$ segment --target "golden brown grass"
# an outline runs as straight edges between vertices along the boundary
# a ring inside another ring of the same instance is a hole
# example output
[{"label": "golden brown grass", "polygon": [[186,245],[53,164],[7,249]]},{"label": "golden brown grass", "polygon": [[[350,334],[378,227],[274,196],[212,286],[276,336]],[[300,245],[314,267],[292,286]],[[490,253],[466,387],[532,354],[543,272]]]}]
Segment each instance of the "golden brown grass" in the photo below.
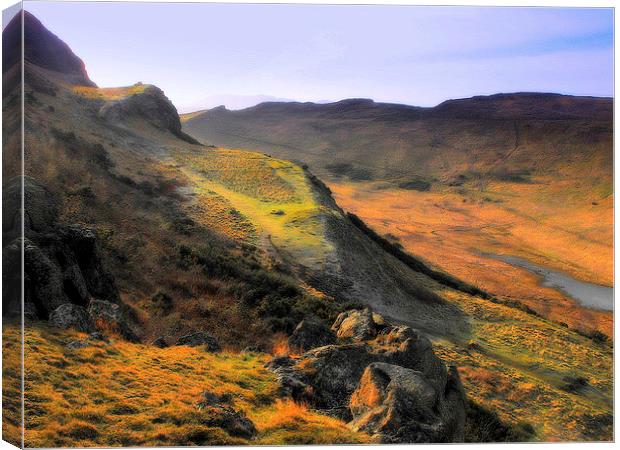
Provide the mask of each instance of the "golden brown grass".
[{"label": "golden brown grass", "polygon": [[[553,440],[612,439],[609,424],[593,431],[591,418],[598,417],[601,424],[613,414],[613,348],[607,344],[598,344],[562,326],[510,307],[467,295],[445,290],[442,296],[457,304],[471,318],[472,332],[469,342],[460,344],[439,340],[433,343],[437,353],[445,360],[458,366],[468,396],[478,403],[497,412],[501,419],[510,423],[527,422],[534,426],[539,440]],[[565,391],[566,377],[578,377],[587,378],[589,387],[579,392]]]},{"label": "golden brown grass", "polygon": [[483,253],[507,254],[522,257],[540,265],[560,270],[585,281],[608,285],[612,284],[613,268],[613,199],[611,195],[597,205],[569,196],[570,192],[561,193],[557,186],[550,192],[543,179],[542,184],[492,183],[482,192],[475,189],[457,191],[450,189],[427,192],[410,191],[398,189],[380,189],[372,183],[331,183],[330,187],[341,206],[359,216],[381,234],[392,234],[406,250],[420,256],[441,269],[496,295],[523,302],[539,313],[577,328],[598,329],[611,337],[612,331],[612,314],[606,311],[586,310],[556,290],[540,286],[537,277],[522,269],[483,255]]},{"label": "golden brown grass", "polygon": [[74,94],[90,99],[98,99],[110,101],[113,100],[118,100],[126,97],[144,92],[147,86],[141,83],[138,83],[131,86],[124,87],[104,88],[81,86],[74,86],[72,89]]},{"label": "golden brown grass", "polygon": [[[26,328],[26,418],[25,435],[26,447],[191,445],[317,443],[358,443],[367,441],[367,435],[350,432],[342,422],[316,413],[301,405],[276,400],[277,385],[274,376],[263,367],[268,355],[230,353],[208,354],[202,348],[174,347],[163,349],[115,340],[109,344],[97,342],[83,349],[69,350],[65,348],[67,342],[86,337],[79,333],[54,329],[38,323]],[[245,412],[258,428],[258,436],[251,441],[232,436],[215,424],[218,412],[196,407],[202,393],[207,390],[219,394],[231,394],[234,408]],[[10,325],[4,328],[4,348],[15,346],[19,338],[19,327]],[[5,364],[5,375],[10,381],[15,375],[10,369],[19,366],[19,360],[9,359]]]}]

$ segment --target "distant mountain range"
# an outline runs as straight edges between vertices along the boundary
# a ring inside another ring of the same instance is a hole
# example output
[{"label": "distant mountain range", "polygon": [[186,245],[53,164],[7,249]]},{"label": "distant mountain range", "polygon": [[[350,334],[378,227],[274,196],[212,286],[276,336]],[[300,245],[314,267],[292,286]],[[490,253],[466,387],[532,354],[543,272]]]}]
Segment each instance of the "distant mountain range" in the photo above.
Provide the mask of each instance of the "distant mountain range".
[{"label": "distant mountain range", "polygon": [[[349,99],[327,104],[269,102],[239,111],[230,111],[222,107],[183,116],[184,129],[200,140],[217,145],[266,151],[276,156],[296,160],[309,165],[316,173],[326,176],[349,176],[353,179],[385,179],[404,180],[409,177],[450,182],[455,177],[477,174],[506,177],[542,172],[546,174],[569,171],[578,178],[588,178],[587,185],[601,181],[592,177],[592,170],[602,175],[608,182],[607,169],[611,163],[613,100],[609,98],[580,97],[540,93],[513,93],[446,101],[433,108],[374,102],[368,99]],[[581,169],[585,163],[590,168],[586,175]]]}]

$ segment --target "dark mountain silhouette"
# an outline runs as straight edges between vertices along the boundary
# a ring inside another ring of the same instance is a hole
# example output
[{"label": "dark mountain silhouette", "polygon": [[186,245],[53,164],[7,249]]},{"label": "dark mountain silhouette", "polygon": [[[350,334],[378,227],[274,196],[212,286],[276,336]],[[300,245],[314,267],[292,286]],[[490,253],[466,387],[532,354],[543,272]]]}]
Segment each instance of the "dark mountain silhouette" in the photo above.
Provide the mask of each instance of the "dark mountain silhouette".
[{"label": "dark mountain silhouette", "polygon": [[[27,11],[23,11],[24,40],[24,57],[26,61],[45,69],[64,74],[67,80],[76,85],[96,86],[89,78],[83,61],[73,53],[69,46],[44,27],[40,21]],[[22,16],[21,12],[12,19],[3,32],[3,71],[7,71],[21,60],[21,52]]]}]

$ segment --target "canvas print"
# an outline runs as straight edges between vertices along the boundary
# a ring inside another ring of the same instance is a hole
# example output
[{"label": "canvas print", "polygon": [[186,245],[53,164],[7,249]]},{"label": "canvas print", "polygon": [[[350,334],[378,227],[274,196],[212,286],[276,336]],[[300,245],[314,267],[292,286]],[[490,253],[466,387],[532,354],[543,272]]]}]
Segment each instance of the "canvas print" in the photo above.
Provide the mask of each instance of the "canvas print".
[{"label": "canvas print", "polygon": [[3,12],[3,386],[3,439],[19,447],[96,447],[613,441],[613,8],[524,8],[447,6],[86,2],[24,1]]}]

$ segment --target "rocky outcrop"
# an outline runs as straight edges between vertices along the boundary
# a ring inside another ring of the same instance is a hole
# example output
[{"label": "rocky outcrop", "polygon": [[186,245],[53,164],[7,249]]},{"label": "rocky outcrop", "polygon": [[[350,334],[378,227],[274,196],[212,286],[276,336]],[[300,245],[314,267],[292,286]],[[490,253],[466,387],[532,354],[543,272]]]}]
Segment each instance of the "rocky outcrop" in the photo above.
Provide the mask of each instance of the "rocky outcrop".
[{"label": "rocky outcrop", "polygon": [[97,328],[119,334],[127,340],[134,341],[138,340],[136,333],[132,328],[126,314],[123,310],[122,305],[102,300],[92,299],[88,306],[88,312],[94,323]]},{"label": "rocky outcrop", "polygon": [[[3,238],[10,243],[3,250],[3,300],[5,315],[18,314],[21,307],[21,285],[20,281],[21,249],[23,245],[24,283],[24,307],[30,319],[48,319],[51,312],[66,302],[86,307],[92,297],[118,302],[119,298],[113,279],[103,267],[96,243],[96,237],[93,231],[80,225],[60,225],[58,221],[59,201],[53,193],[32,177],[16,177],[8,182],[3,191]],[[24,240],[21,236],[21,206],[22,182],[24,201]]]},{"label": "rocky outcrop", "polygon": [[[358,386],[352,395],[349,405],[353,418],[350,425],[353,430],[367,432],[381,443],[396,443],[447,442],[462,441],[464,432],[464,404],[461,397],[460,405],[449,399],[449,405],[440,404],[440,395],[425,375],[417,371],[394,365],[382,363],[372,363],[365,370]],[[463,412],[457,417],[453,416],[460,411]]]},{"label": "rocky outcrop", "polygon": [[373,318],[373,313],[367,308],[363,310],[352,310],[341,313],[333,324],[332,329],[339,338],[348,338],[357,341],[362,341],[374,338],[377,334],[380,328]]},{"label": "rocky outcrop", "polygon": [[296,358],[278,357],[269,362],[266,367],[277,375],[281,387],[280,394],[305,402],[327,413],[349,421],[352,428],[367,431],[383,442],[450,442],[463,440],[464,414],[463,390],[455,370],[448,371],[443,363],[434,353],[430,341],[414,329],[400,325],[389,325],[382,317],[367,310],[342,313],[331,328],[339,335],[341,343],[324,346],[310,350]]},{"label": "rocky outcrop", "polygon": [[200,346],[205,346],[206,350],[210,352],[219,352],[221,349],[221,347],[216,339],[212,336],[207,333],[198,331],[199,332],[193,332],[179,337],[177,341],[177,345],[184,345],[193,347]]},{"label": "rocky outcrop", "polygon": [[[172,103],[165,95],[161,89],[151,85],[145,85],[142,91],[120,99],[106,102],[100,109],[99,114],[104,119],[121,126],[127,121],[133,118],[140,118],[146,121],[156,128],[170,132],[176,136],[188,142],[196,144],[198,142],[183,132],[179,116],[176,109]],[[136,87],[143,87],[139,83]]]},{"label": "rocky outcrop", "polygon": [[202,400],[197,403],[197,408],[206,412],[208,416],[205,422],[207,425],[220,427],[233,436],[250,439],[257,434],[257,430],[254,424],[244,413],[233,408],[231,404],[233,397],[229,394],[218,395],[209,391],[205,391],[202,395]]},{"label": "rocky outcrop", "polygon": [[12,178],[3,188],[3,231],[7,237],[14,238],[21,235],[22,192],[25,209],[24,216],[24,228],[26,232],[35,232],[40,233],[48,231],[56,224],[59,212],[59,200],[48,189],[33,178],[28,176]]},{"label": "rocky outcrop", "polygon": [[78,305],[66,303],[57,308],[50,314],[49,321],[51,325],[64,329],[71,328],[84,332],[92,332],[94,329],[94,324],[86,309]]},{"label": "rocky outcrop", "polygon": [[[98,247],[95,231],[81,225],[63,225],[58,222],[60,206],[58,198],[45,186],[32,177],[16,177],[5,184],[3,192],[3,239],[11,239],[3,249],[3,315],[8,316],[19,316],[21,312],[21,253],[23,247],[24,291],[24,306],[25,318],[29,320],[49,320],[52,325],[64,328],[71,327],[83,331],[92,331],[95,323],[103,326],[105,330],[114,330],[127,339],[137,340],[137,334],[127,308],[121,301],[113,278],[105,268]],[[24,200],[24,231],[25,237],[21,237],[21,206],[22,184]]]},{"label": "rocky outcrop", "polygon": [[308,318],[301,321],[290,336],[288,340],[289,347],[297,351],[306,351],[318,347],[336,343],[336,337],[333,332],[320,321],[313,318]]}]

